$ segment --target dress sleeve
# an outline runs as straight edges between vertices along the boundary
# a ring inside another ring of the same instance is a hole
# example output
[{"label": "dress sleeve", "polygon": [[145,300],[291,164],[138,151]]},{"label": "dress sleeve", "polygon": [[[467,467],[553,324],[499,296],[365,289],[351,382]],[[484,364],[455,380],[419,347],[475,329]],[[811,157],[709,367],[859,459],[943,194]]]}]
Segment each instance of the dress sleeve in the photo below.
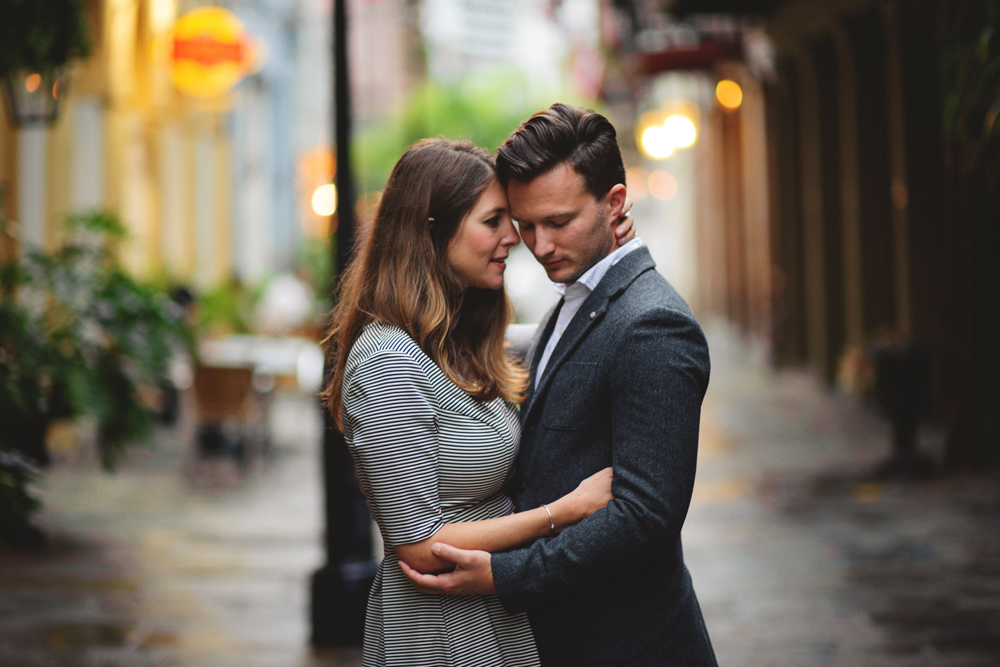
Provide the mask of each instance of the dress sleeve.
[{"label": "dress sleeve", "polygon": [[443,524],[438,485],[438,447],[433,392],[425,374],[414,359],[401,352],[379,352],[357,365],[347,383],[342,397],[350,451],[356,463],[358,476],[372,511],[388,546],[419,542],[436,533]]}]

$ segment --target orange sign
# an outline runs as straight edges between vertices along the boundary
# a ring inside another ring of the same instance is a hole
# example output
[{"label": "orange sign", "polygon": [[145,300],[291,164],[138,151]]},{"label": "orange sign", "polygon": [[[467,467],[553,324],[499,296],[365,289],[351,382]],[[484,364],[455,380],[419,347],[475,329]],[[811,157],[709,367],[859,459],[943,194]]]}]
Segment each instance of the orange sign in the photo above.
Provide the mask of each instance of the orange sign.
[{"label": "orange sign", "polygon": [[175,24],[169,39],[169,54],[171,78],[179,90],[193,96],[207,98],[221,95],[233,88],[244,76],[257,70],[262,63],[260,50],[239,19],[225,9],[214,7],[204,7],[192,11],[180,17]]}]

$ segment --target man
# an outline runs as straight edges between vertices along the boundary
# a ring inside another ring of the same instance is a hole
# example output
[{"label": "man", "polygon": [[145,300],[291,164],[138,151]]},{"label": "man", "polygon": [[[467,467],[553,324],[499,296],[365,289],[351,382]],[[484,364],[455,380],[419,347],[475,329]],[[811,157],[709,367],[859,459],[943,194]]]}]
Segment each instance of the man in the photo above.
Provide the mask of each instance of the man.
[{"label": "man", "polygon": [[483,594],[496,592],[508,612],[527,611],[544,665],[717,665],[682,553],[680,533],[690,500],[695,474],[700,408],[709,377],[709,355],[703,333],[683,298],[655,271],[655,263],[639,238],[613,250],[613,236],[625,199],[625,173],[613,126],[602,115],[558,103],[526,120],[499,149],[498,172],[507,189],[510,209],[525,243],[564,296],[542,323],[526,357],[532,374],[528,397],[522,411],[523,434],[511,492],[518,510],[533,509],[573,490],[582,479],[608,465],[613,466],[613,501],[582,522],[518,551],[491,554],[435,544],[434,552],[457,565],[454,572],[435,576],[404,569],[420,590],[430,593]]}]

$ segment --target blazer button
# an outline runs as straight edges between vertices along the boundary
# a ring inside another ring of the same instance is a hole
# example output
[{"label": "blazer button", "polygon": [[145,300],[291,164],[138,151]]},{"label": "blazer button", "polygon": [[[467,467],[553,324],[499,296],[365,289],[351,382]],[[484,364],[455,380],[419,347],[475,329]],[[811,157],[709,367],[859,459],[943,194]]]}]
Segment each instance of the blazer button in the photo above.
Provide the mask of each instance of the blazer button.
[{"label": "blazer button", "polygon": [[521,481],[519,485],[517,487],[519,492],[524,492],[526,489],[527,485],[525,481]]}]

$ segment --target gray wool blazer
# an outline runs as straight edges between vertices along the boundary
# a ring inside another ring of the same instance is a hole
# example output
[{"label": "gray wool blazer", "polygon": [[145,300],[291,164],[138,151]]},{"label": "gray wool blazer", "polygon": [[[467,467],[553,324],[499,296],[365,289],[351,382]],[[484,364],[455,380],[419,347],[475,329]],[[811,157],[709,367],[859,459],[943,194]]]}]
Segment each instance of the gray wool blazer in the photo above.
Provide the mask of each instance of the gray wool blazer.
[{"label": "gray wool blazer", "polygon": [[701,403],[709,380],[709,354],[704,334],[685,301],[656,270],[648,250],[644,246],[627,254],[607,272],[566,329],[535,388],[534,378],[540,355],[554,326],[556,306],[540,326],[527,355],[533,383],[522,411],[523,435],[510,490],[519,511],[535,508],[573,490],[582,479],[609,465],[614,467],[613,499],[605,508],[554,538],[539,540],[527,548],[492,555],[492,568],[499,599],[509,612],[527,611],[544,665],[640,665],[713,666],[717,664],[682,554],[680,532],[689,506],[695,474]]}]

